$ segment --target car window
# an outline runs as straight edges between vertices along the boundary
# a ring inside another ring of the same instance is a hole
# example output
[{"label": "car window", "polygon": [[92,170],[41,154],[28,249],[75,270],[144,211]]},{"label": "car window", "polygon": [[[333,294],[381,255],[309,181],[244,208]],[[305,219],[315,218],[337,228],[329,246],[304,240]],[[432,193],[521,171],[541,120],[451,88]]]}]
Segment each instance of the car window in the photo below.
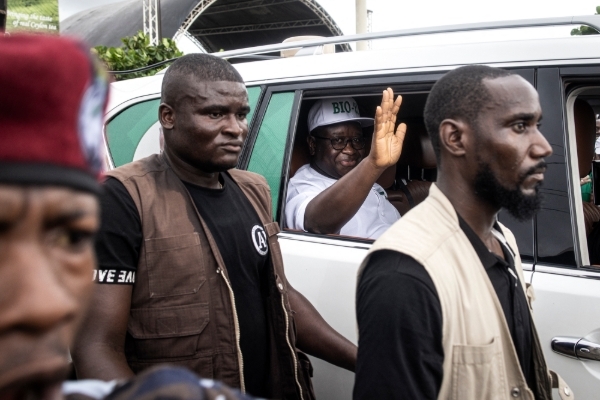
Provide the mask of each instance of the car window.
[{"label": "car window", "polygon": [[273,94],[270,99],[256,139],[248,165],[248,170],[259,174],[265,177],[270,187],[272,198],[274,215],[277,215],[277,208],[281,183],[282,169],[295,94],[294,92],[284,92]]},{"label": "car window", "polygon": [[567,173],[568,148],[566,142],[563,117],[564,107],[564,95],[558,68],[539,68],[537,75],[537,88],[543,113],[541,131],[552,147],[553,154],[546,158],[547,168],[541,192],[543,196],[542,206],[535,219],[536,235],[536,263],[570,267],[576,266],[574,240],[569,191],[570,184]]},{"label": "car window", "polygon": [[[131,105],[120,112],[106,124],[106,138],[110,156],[114,166],[117,167],[160,151],[159,138],[158,108],[160,104],[160,97]],[[250,112],[246,118],[250,126],[262,91],[261,86],[247,87]]]},{"label": "car window", "polygon": [[247,87],[248,96],[248,100],[250,108],[250,111],[247,116],[247,120],[250,128],[251,127],[257,106],[259,100],[262,92],[262,88],[258,86],[252,87]]},{"label": "car window", "polygon": [[[161,99],[156,99],[145,101],[133,105],[125,109],[111,120],[106,127],[106,137],[109,150],[114,166],[117,167],[130,162],[134,159],[135,152],[142,138],[157,121],[158,107]],[[158,138],[155,146],[158,148]]]},{"label": "car window", "polygon": [[[435,155],[423,121],[423,110],[431,84],[414,88],[398,87],[394,88],[395,93],[403,95],[403,104],[397,118],[399,122],[405,122],[408,126],[401,156],[397,164],[388,168],[377,181],[383,190],[379,195],[386,196],[389,202],[382,206],[379,197],[373,197],[365,201],[366,207],[375,207],[372,212],[380,212],[385,225],[398,219],[394,215],[404,215],[408,210],[421,202],[428,195],[429,187],[436,177],[436,164]],[[305,200],[303,191],[312,191],[323,184],[307,171],[307,167],[300,169],[310,163],[310,156],[307,142],[308,134],[308,114],[311,107],[318,101],[336,97],[336,88],[318,91],[307,92],[301,101],[293,144],[290,149],[288,183],[286,198],[282,200],[282,205],[286,208],[282,215],[281,223],[284,230],[306,234],[301,231],[295,216]],[[351,97],[356,103],[361,117],[373,118],[375,111],[381,100],[381,92],[388,86],[384,82],[381,86],[364,88],[343,91],[341,97]],[[340,235],[318,235],[354,241],[373,240],[366,235],[362,237],[348,233],[352,229],[348,228],[346,233],[343,229]],[[363,135],[366,139],[367,153],[372,138],[373,126],[363,127]],[[372,232],[382,232],[378,224],[369,222]],[[303,182],[308,179],[315,184],[308,185]],[[296,176],[291,186],[289,180]]]},{"label": "car window", "polygon": [[[501,210],[498,216],[499,221],[512,231],[515,237],[519,250],[520,255],[523,261],[533,263],[535,258],[534,247],[534,232],[535,220],[519,221],[510,215],[507,211]],[[513,72],[518,74],[530,83],[535,86],[535,75],[533,69],[517,69],[512,71]]]},{"label": "car window", "polygon": [[[385,190],[388,200],[396,209],[403,216],[427,197],[431,185],[436,179],[436,160],[432,145],[424,124],[423,115],[426,100],[433,83],[412,83],[394,86],[384,81],[381,86],[364,86],[360,88],[344,89],[337,89],[342,96],[354,98],[359,106],[361,117],[372,117],[381,100],[381,91],[388,86],[393,86],[394,92],[403,96],[403,103],[397,121],[406,123],[408,128],[401,156],[397,164],[384,172],[377,182]],[[304,93],[300,105],[293,144],[290,149],[288,182],[296,173],[298,169],[310,161],[307,144],[308,126],[307,122],[309,108],[319,100],[337,96],[335,87],[321,90],[308,91]],[[503,211],[499,216],[500,221],[514,233],[523,260],[533,262],[534,258],[534,221],[519,222]],[[288,226],[285,212],[281,212],[282,219],[281,223],[283,230],[306,235],[294,226]],[[512,70],[534,84],[534,69],[529,69]],[[337,235],[318,235],[343,239],[364,241],[366,238],[348,237]],[[370,138],[372,128],[364,128],[364,134]],[[287,207],[286,200],[290,201],[289,194],[286,199],[282,199],[282,206]]]},{"label": "car window", "polygon": [[595,204],[599,202],[595,199],[594,192],[598,193],[598,187],[594,188],[600,183],[598,177],[594,177],[592,165],[600,156],[596,151],[600,152],[600,148],[595,147],[598,136],[597,117],[600,112],[600,85],[595,87],[586,85],[572,89],[567,102],[567,117],[571,163],[571,175],[574,190],[573,197],[573,217],[575,229],[578,235],[580,254],[580,265],[600,268],[600,208]]}]

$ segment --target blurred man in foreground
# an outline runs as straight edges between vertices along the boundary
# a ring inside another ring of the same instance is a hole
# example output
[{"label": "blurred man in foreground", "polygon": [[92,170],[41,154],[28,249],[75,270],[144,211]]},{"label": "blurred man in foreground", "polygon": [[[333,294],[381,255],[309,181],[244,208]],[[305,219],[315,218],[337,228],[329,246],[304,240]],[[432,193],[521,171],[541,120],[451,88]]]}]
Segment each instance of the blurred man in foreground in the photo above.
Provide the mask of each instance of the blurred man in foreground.
[{"label": "blurred man in foreground", "polygon": [[77,398],[82,399],[150,399],[161,398],[178,399],[245,398],[210,381],[202,381],[186,370],[171,368],[154,369],[130,382],[83,381],[62,383],[70,369],[69,350],[88,304],[92,289],[92,277],[95,261],[93,238],[99,226],[99,178],[103,161],[102,124],[108,89],[107,80],[79,42],[53,37],[19,35],[0,39],[0,184],[0,400]]}]

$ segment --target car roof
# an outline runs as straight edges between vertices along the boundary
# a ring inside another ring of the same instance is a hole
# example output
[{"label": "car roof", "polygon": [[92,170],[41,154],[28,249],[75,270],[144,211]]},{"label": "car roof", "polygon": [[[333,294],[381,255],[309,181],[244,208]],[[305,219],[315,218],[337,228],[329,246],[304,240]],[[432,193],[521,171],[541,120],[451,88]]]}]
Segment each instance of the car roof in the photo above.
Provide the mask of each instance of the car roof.
[{"label": "car roof", "polygon": [[362,52],[349,52],[251,62],[235,65],[247,84],[273,82],[324,79],[357,75],[383,75],[402,71],[435,70],[446,70],[469,64],[493,64],[497,66],[558,65],[600,62],[600,35],[590,35],[555,39],[541,39],[472,43],[397,48]]},{"label": "car roof", "polygon": [[[394,73],[445,71],[467,64],[484,64],[505,67],[556,65],[600,64],[600,35],[588,35],[561,38],[539,39],[523,39],[519,40],[405,47],[359,52],[348,52],[257,61],[234,64],[248,86],[271,83],[292,82],[319,80],[357,76],[382,76]],[[121,81],[112,84],[109,110],[127,101],[131,101],[159,93],[164,71],[155,76]]]}]

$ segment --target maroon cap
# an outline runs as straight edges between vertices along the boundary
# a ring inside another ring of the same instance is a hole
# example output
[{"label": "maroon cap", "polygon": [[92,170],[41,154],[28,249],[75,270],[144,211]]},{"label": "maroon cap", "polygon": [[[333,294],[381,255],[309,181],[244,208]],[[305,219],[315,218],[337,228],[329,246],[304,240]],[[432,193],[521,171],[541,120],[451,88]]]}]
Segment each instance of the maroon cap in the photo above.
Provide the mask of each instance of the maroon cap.
[{"label": "maroon cap", "polygon": [[55,185],[67,186],[86,191],[99,192],[98,181],[104,164],[104,145],[102,135],[102,126],[108,91],[108,78],[83,44],[72,39],[39,35],[16,35],[0,37],[0,183]]}]

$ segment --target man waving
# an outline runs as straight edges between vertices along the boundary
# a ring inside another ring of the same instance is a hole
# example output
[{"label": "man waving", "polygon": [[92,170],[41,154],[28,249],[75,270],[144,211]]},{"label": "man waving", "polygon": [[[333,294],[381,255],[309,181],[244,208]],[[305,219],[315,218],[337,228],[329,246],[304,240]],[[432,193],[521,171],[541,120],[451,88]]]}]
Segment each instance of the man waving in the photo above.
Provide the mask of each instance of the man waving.
[{"label": "man waving", "polygon": [[[361,118],[355,101],[351,98],[318,100],[309,111],[309,131],[308,142],[311,159],[310,164],[302,166],[290,181],[287,196],[286,219],[288,227],[315,233],[377,238],[401,216],[387,199],[384,189],[376,182],[385,169],[395,164],[400,157],[407,126],[401,123],[395,131],[396,117],[403,99],[399,95],[394,103],[393,89],[389,88],[383,92],[382,104],[377,107],[370,153],[362,129],[374,124],[371,118]],[[339,106],[347,103],[347,107]]]}]

